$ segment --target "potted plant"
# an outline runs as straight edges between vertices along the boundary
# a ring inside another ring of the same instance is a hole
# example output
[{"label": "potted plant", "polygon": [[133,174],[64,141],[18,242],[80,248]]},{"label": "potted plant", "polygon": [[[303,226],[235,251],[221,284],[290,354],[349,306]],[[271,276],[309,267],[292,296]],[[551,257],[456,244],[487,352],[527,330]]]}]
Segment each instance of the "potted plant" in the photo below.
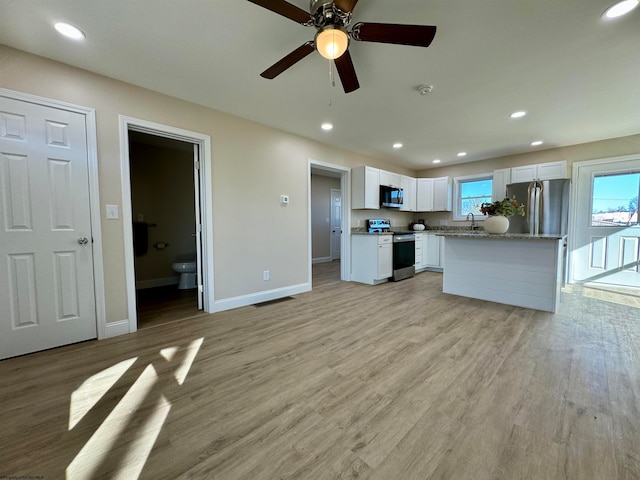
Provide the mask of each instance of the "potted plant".
[{"label": "potted plant", "polygon": [[484,228],[488,233],[499,234],[503,234],[509,229],[509,222],[508,217],[515,215],[525,216],[525,205],[518,202],[514,196],[511,198],[506,197],[502,200],[491,202],[483,202],[480,207],[481,214],[488,216],[484,224]]}]

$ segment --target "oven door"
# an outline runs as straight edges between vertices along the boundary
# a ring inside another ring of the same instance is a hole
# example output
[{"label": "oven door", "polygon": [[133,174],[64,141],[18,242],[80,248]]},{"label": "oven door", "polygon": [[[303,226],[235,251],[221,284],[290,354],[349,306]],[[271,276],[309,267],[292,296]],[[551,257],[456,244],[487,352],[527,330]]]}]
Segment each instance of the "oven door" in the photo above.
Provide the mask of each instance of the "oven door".
[{"label": "oven door", "polygon": [[415,274],[415,236],[412,234],[404,234],[400,235],[394,235],[393,244],[393,273],[392,280],[395,281],[411,277]]}]

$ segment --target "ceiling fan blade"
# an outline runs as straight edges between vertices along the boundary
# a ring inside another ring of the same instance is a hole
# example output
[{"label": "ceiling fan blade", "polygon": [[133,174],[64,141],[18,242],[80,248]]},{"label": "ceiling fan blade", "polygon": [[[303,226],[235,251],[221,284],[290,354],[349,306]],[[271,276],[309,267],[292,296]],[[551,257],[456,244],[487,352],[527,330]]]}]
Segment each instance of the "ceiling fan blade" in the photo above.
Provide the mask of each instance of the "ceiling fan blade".
[{"label": "ceiling fan blade", "polygon": [[248,0],[250,2],[263,7],[269,10],[292,20],[298,23],[303,24],[311,20],[311,14],[283,0]]},{"label": "ceiling fan blade", "polygon": [[263,78],[272,79],[280,74],[313,52],[315,49],[312,42],[307,42],[286,56],[276,63],[260,74]]},{"label": "ceiling fan blade", "polygon": [[334,60],[336,68],[340,77],[345,93],[349,93],[356,90],[360,87],[355,70],[349,51],[348,50],[341,56]]},{"label": "ceiling fan blade", "polygon": [[346,13],[352,12],[356,5],[358,1],[359,0],[335,0],[334,2],[335,6],[339,8],[341,10]]},{"label": "ceiling fan blade", "polygon": [[417,46],[428,47],[434,39],[436,32],[436,26],[412,25],[389,24],[377,23],[363,23],[361,22],[354,25],[351,33],[351,37],[356,40],[368,42],[374,42]]}]

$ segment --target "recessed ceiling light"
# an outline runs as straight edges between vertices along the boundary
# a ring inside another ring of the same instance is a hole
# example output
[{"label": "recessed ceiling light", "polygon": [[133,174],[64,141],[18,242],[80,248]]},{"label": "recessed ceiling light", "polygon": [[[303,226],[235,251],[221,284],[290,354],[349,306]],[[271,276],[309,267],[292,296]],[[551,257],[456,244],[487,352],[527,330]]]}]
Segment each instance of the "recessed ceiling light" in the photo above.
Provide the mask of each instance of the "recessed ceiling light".
[{"label": "recessed ceiling light", "polygon": [[435,164],[442,162],[441,161],[440,159],[436,159],[431,162]]},{"label": "recessed ceiling light", "polygon": [[59,22],[54,25],[55,28],[58,32],[66,37],[76,40],[80,40],[86,37],[84,33],[78,28],[72,25],[63,22]]},{"label": "recessed ceiling light", "polygon": [[394,150],[395,149],[399,149],[403,147],[403,144],[399,142],[395,143],[393,145]]},{"label": "recessed ceiling light", "polygon": [[628,13],[635,8],[640,4],[640,0],[623,0],[613,5],[606,10],[603,14],[603,18],[608,19],[616,18],[624,15]]},{"label": "recessed ceiling light", "polygon": [[539,140],[538,140],[531,142],[530,146],[538,146],[543,144],[543,141]]},{"label": "recessed ceiling light", "polygon": [[327,131],[331,131],[333,129],[333,125],[330,123],[323,123],[321,126],[322,130]]},{"label": "recessed ceiling light", "polygon": [[520,118],[525,116],[526,114],[526,112],[524,111],[516,111],[509,116],[512,118]]},{"label": "recessed ceiling light", "polygon": [[467,155],[467,153],[465,152],[461,152],[457,153],[457,156],[459,157],[463,157]]}]

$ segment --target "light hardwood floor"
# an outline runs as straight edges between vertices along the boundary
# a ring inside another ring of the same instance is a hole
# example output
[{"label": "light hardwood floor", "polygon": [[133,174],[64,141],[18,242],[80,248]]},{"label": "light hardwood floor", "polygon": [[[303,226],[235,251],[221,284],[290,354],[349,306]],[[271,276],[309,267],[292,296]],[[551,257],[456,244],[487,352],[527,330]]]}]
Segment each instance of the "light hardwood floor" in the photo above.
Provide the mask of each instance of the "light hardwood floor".
[{"label": "light hardwood floor", "polygon": [[44,478],[203,479],[369,479],[374,480],[483,479],[640,479],[640,309],[611,298],[593,298],[580,288],[564,294],[559,313],[553,314],[441,294],[441,273],[423,273],[405,281],[374,286],[335,281],[289,300],[259,307],[247,307],[150,328],[131,335],[70,346],[0,362],[0,476],[40,476]]}]

